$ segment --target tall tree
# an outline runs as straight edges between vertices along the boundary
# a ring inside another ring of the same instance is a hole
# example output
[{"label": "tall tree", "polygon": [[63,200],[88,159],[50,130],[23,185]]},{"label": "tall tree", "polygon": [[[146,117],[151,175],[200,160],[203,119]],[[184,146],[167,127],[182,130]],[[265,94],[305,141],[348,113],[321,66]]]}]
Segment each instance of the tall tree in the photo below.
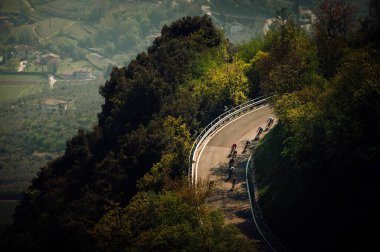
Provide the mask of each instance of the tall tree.
[{"label": "tall tree", "polygon": [[331,78],[340,64],[340,61],[343,54],[343,49],[347,46],[348,40],[352,32],[352,27],[354,23],[354,7],[344,0],[324,0],[316,12],[317,17],[317,21],[315,25],[315,38],[317,46],[317,50],[321,71],[326,77]]}]

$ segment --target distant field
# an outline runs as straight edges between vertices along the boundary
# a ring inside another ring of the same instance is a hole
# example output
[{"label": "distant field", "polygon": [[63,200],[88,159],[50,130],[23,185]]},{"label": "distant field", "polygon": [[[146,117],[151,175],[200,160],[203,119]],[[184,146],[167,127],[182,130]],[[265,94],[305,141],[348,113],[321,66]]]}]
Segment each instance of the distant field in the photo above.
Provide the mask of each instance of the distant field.
[{"label": "distant field", "polygon": [[[15,57],[12,57],[12,58],[8,60],[5,64],[1,65],[0,66],[0,70],[3,71],[12,71],[12,72],[17,70],[19,66],[20,62],[19,58]],[[1,75],[0,77],[1,79]]]},{"label": "distant field", "polygon": [[149,2],[141,2],[137,4],[129,3],[131,4],[127,4],[121,3],[115,10],[115,11],[119,11],[120,9],[124,10],[122,11],[131,15],[135,14],[137,12],[142,10],[147,11],[157,8],[157,3]]},{"label": "distant field", "polygon": [[29,95],[37,92],[41,90],[41,87],[37,85],[30,85],[28,86],[13,86],[15,87],[9,86],[0,86],[0,102],[8,101],[14,99]]},{"label": "distant field", "polygon": [[[15,13],[19,13],[20,9],[20,1],[18,0],[0,0],[0,1],[2,8],[2,12]],[[22,4],[22,9],[29,9],[29,7],[24,4],[26,3],[21,2]]]},{"label": "distant field", "polygon": [[70,26],[73,22],[65,19],[59,18],[49,18],[35,24],[35,31],[38,35],[40,37],[44,39],[46,39],[64,30],[65,28]]},{"label": "distant field", "polygon": [[124,65],[124,63],[128,63],[131,59],[132,57],[128,56],[130,55],[124,54],[116,54],[118,55],[114,55],[111,59],[113,61],[119,64],[120,65]]},{"label": "distant field", "polygon": [[4,226],[12,223],[12,217],[14,210],[17,205],[19,201],[15,200],[0,200],[0,226]]},{"label": "distant field", "polygon": [[75,23],[64,30],[64,34],[70,37],[77,39],[82,40],[90,36],[91,35],[88,29],[84,28],[81,24],[77,23]]},{"label": "distant field", "polygon": [[[86,1],[68,0],[57,0],[53,1],[46,1],[46,3],[36,6],[38,10],[43,12],[48,13],[53,16],[63,17],[70,19],[75,19],[77,20],[83,18],[83,15],[88,15],[88,4]],[[126,4],[124,0],[119,5],[115,4],[115,10],[119,11],[121,8],[129,13],[133,14],[137,11],[146,10],[149,8],[154,8],[158,5],[156,3],[152,3],[144,2],[136,4]],[[100,1],[91,1],[91,7],[96,8],[102,8],[104,2]]]},{"label": "distant field", "polygon": [[0,102],[8,101],[14,99],[22,97],[41,91],[43,86],[47,84],[47,78],[43,76],[25,75],[0,75]]},{"label": "distant field", "polygon": [[[33,43],[39,41],[39,39],[48,39],[53,37],[57,35],[61,32],[67,35],[76,39],[86,38],[90,33],[80,25],[72,21],[66,19],[60,18],[47,18],[37,22],[34,24],[23,25],[14,27],[8,37],[14,37],[18,42],[22,38],[26,38]],[[41,19],[44,17],[34,17],[35,20]],[[32,15],[38,15],[37,13]]]},{"label": "distant field", "polygon": [[45,76],[37,75],[15,75],[17,74],[11,75],[1,75],[0,73],[0,86],[5,84],[6,85],[14,83],[21,84],[47,84],[47,79]]},{"label": "distant field", "polygon": [[91,34],[95,34],[97,31],[95,28],[89,25],[82,25],[84,24],[81,25],[83,29],[87,31],[87,32]]},{"label": "distant field", "polygon": [[42,13],[38,12],[33,11],[35,12],[30,12],[29,14],[29,18],[34,21],[36,22],[41,21],[47,18],[48,18],[48,16]]},{"label": "distant field", "polygon": [[22,38],[24,39],[27,38],[27,40],[31,43],[33,43],[38,41],[38,37],[36,35],[33,31],[33,25],[31,24],[27,25],[23,25],[19,26],[13,28],[9,36],[9,37],[13,37],[12,36],[18,41]]},{"label": "distant field", "polygon": [[87,67],[85,66],[89,67],[91,66],[88,62],[83,60],[73,62],[71,58],[65,58],[60,64],[56,75],[61,75],[64,71],[74,69],[74,68]]},{"label": "distant field", "polygon": [[[47,1],[46,3],[36,6],[38,10],[48,13],[54,16],[63,17],[71,19],[76,19],[80,18],[83,13],[87,8],[88,7],[86,2],[82,1],[82,2],[74,0],[58,0],[54,1]],[[96,2],[95,2],[91,4],[96,4]]]},{"label": "distant field", "polygon": [[109,63],[104,60],[104,59],[97,56],[93,54],[87,54],[86,57],[86,59],[99,69],[106,69],[108,67]]}]

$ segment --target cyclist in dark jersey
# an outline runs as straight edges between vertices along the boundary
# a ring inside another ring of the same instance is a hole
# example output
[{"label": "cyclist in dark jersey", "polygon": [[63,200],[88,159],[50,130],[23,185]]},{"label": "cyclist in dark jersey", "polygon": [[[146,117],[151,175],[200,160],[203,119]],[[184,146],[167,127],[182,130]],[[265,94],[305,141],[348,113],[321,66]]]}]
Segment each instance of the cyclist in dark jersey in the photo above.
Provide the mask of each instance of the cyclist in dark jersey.
[{"label": "cyclist in dark jersey", "polygon": [[246,150],[250,144],[250,141],[248,140],[247,139],[243,152],[244,154],[246,151]]},{"label": "cyclist in dark jersey", "polygon": [[254,140],[258,140],[260,135],[263,131],[263,128],[261,127],[259,127],[257,131],[257,134]]},{"label": "cyclist in dark jersey", "polygon": [[273,124],[274,120],[272,117],[269,117],[267,121],[267,125],[266,126],[265,131],[268,131],[272,124]]},{"label": "cyclist in dark jersey", "polygon": [[232,144],[229,156],[232,156],[237,147],[238,146],[234,143],[235,144]]}]

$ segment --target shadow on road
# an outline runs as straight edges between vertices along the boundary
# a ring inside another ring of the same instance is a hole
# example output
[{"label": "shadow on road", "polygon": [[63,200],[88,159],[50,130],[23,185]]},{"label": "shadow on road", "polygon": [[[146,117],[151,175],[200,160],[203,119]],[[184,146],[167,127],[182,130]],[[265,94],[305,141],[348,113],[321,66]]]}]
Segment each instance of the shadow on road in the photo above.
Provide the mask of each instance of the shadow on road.
[{"label": "shadow on road", "polygon": [[[226,154],[225,162],[221,162],[215,167],[211,167],[211,176],[215,183],[215,189],[208,199],[208,203],[213,207],[221,209],[225,217],[226,223],[233,224],[241,230],[245,235],[261,244],[262,238],[256,227],[252,218],[246,182],[246,163],[250,155],[251,151],[249,148],[245,153],[242,154],[242,149],[238,149],[238,155],[235,159],[235,163],[234,165],[235,169],[231,177],[231,179],[227,180],[229,175],[228,168],[229,159]],[[232,179],[235,175],[237,179],[237,183],[233,191],[231,191],[232,185]]]}]

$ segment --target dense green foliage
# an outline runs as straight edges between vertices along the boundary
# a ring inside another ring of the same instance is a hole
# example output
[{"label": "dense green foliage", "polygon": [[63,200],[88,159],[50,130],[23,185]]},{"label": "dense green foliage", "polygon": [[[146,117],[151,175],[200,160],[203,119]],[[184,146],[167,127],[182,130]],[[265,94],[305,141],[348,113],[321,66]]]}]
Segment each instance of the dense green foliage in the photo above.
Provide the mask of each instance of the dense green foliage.
[{"label": "dense green foliage", "polygon": [[[280,123],[270,132],[257,149],[255,160],[259,199],[266,221],[284,244],[293,251],[310,251],[365,250],[377,225],[379,195],[376,186],[379,176],[380,136],[378,132],[380,119],[379,0],[370,0],[370,13],[357,30],[351,30],[351,7],[345,8],[345,1],[324,1],[317,15],[325,18],[317,23],[311,37],[283,12],[265,37],[238,47],[235,55],[234,50],[208,17],[187,17],[161,29],[161,34],[145,52],[141,53],[126,67],[112,69],[109,80],[99,90],[105,101],[98,116],[98,125],[91,131],[80,130],[66,145],[65,153],[41,169],[16,210],[13,224],[1,238],[0,248],[5,251],[106,251],[146,251],[176,250],[209,251],[252,250],[251,243],[235,229],[224,224],[220,213],[208,209],[204,203],[210,189],[205,182],[195,189],[188,185],[186,178],[188,163],[187,157],[192,141],[192,133],[199,130],[228,106],[237,105],[250,97],[273,92],[277,95],[272,104]],[[341,29],[332,34],[324,20],[334,20]]]},{"label": "dense green foliage", "polygon": [[[240,235],[233,226],[224,227],[222,214],[217,212],[211,212],[204,207],[204,205],[198,206],[192,202],[188,202],[181,197],[171,192],[166,192],[158,195],[150,192],[137,194],[126,208],[117,208],[109,212],[100,220],[95,229],[95,235],[97,239],[97,250],[102,251],[194,251],[241,251],[241,247],[247,250],[253,250],[252,245],[244,236]],[[177,193],[183,193],[180,188],[176,188]]]},{"label": "dense green foliage", "polygon": [[[326,29],[332,28],[320,23],[316,27],[316,37],[308,38],[297,32],[290,36],[294,50],[282,50],[286,43],[272,43],[270,48],[256,62],[259,74],[264,73],[267,78],[261,78],[259,84],[265,90],[275,91],[277,96],[273,104],[280,123],[264,140],[257,150],[255,157],[255,164],[259,186],[260,202],[267,221],[276,233],[289,249],[296,251],[363,251],[373,246],[378,223],[379,203],[380,196],[378,192],[380,144],[380,82],[379,32],[379,14],[379,1],[371,1],[370,15],[359,30],[353,30],[337,31],[337,34],[326,33]],[[336,22],[352,19],[352,13],[341,12],[341,8],[348,12],[352,7],[345,7],[344,1],[325,1],[322,5],[319,15],[330,18]],[[320,36],[324,37],[333,48],[320,44],[313,46],[315,41],[320,41]],[[284,27],[289,35],[293,28],[288,21]],[[325,58],[329,52],[333,61]]]},{"label": "dense green foliage", "polygon": [[[191,143],[191,132],[199,128],[225,107],[244,101],[247,95],[247,81],[238,70],[243,69],[244,63],[237,61],[231,64],[236,70],[233,75],[241,76],[242,81],[236,88],[240,91],[237,96],[232,93],[224,100],[225,91],[212,94],[217,102],[210,109],[203,109],[210,94],[201,90],[216,84],[209,80],[211,72],[218,71],[224,79],[227,64],[231,56],[227,52],[230,46],[219,30],[214,27],[209,17],[186,17],[162,29],[162,36],[156,39],[148,51],[140,54],[126,67],[113,69],[110,78],[99,90],[105,100],[98,118],[99,124],[90,133],[80,129],[75,137],[67,142],[65,153],[41,169],[31,186],[26,190],[24,198],[15,211],[14,224],[2,238],[1,251],[68,251],[102,251],[161,250],[166,247],[176,250],[208,250],[223,251],[240,249],[252,250],[250,242],[234,228],[224,225],[220,214],[207,209],[203,203],[210,188],[204,185],[197,191],[187,183],[188,155]],[[237,84],[226,81],[223,88],[228,90],[228,85]],[[199,88],[200,80],[210,81]],[[221,64],[221,71],[215,68]]]}]

